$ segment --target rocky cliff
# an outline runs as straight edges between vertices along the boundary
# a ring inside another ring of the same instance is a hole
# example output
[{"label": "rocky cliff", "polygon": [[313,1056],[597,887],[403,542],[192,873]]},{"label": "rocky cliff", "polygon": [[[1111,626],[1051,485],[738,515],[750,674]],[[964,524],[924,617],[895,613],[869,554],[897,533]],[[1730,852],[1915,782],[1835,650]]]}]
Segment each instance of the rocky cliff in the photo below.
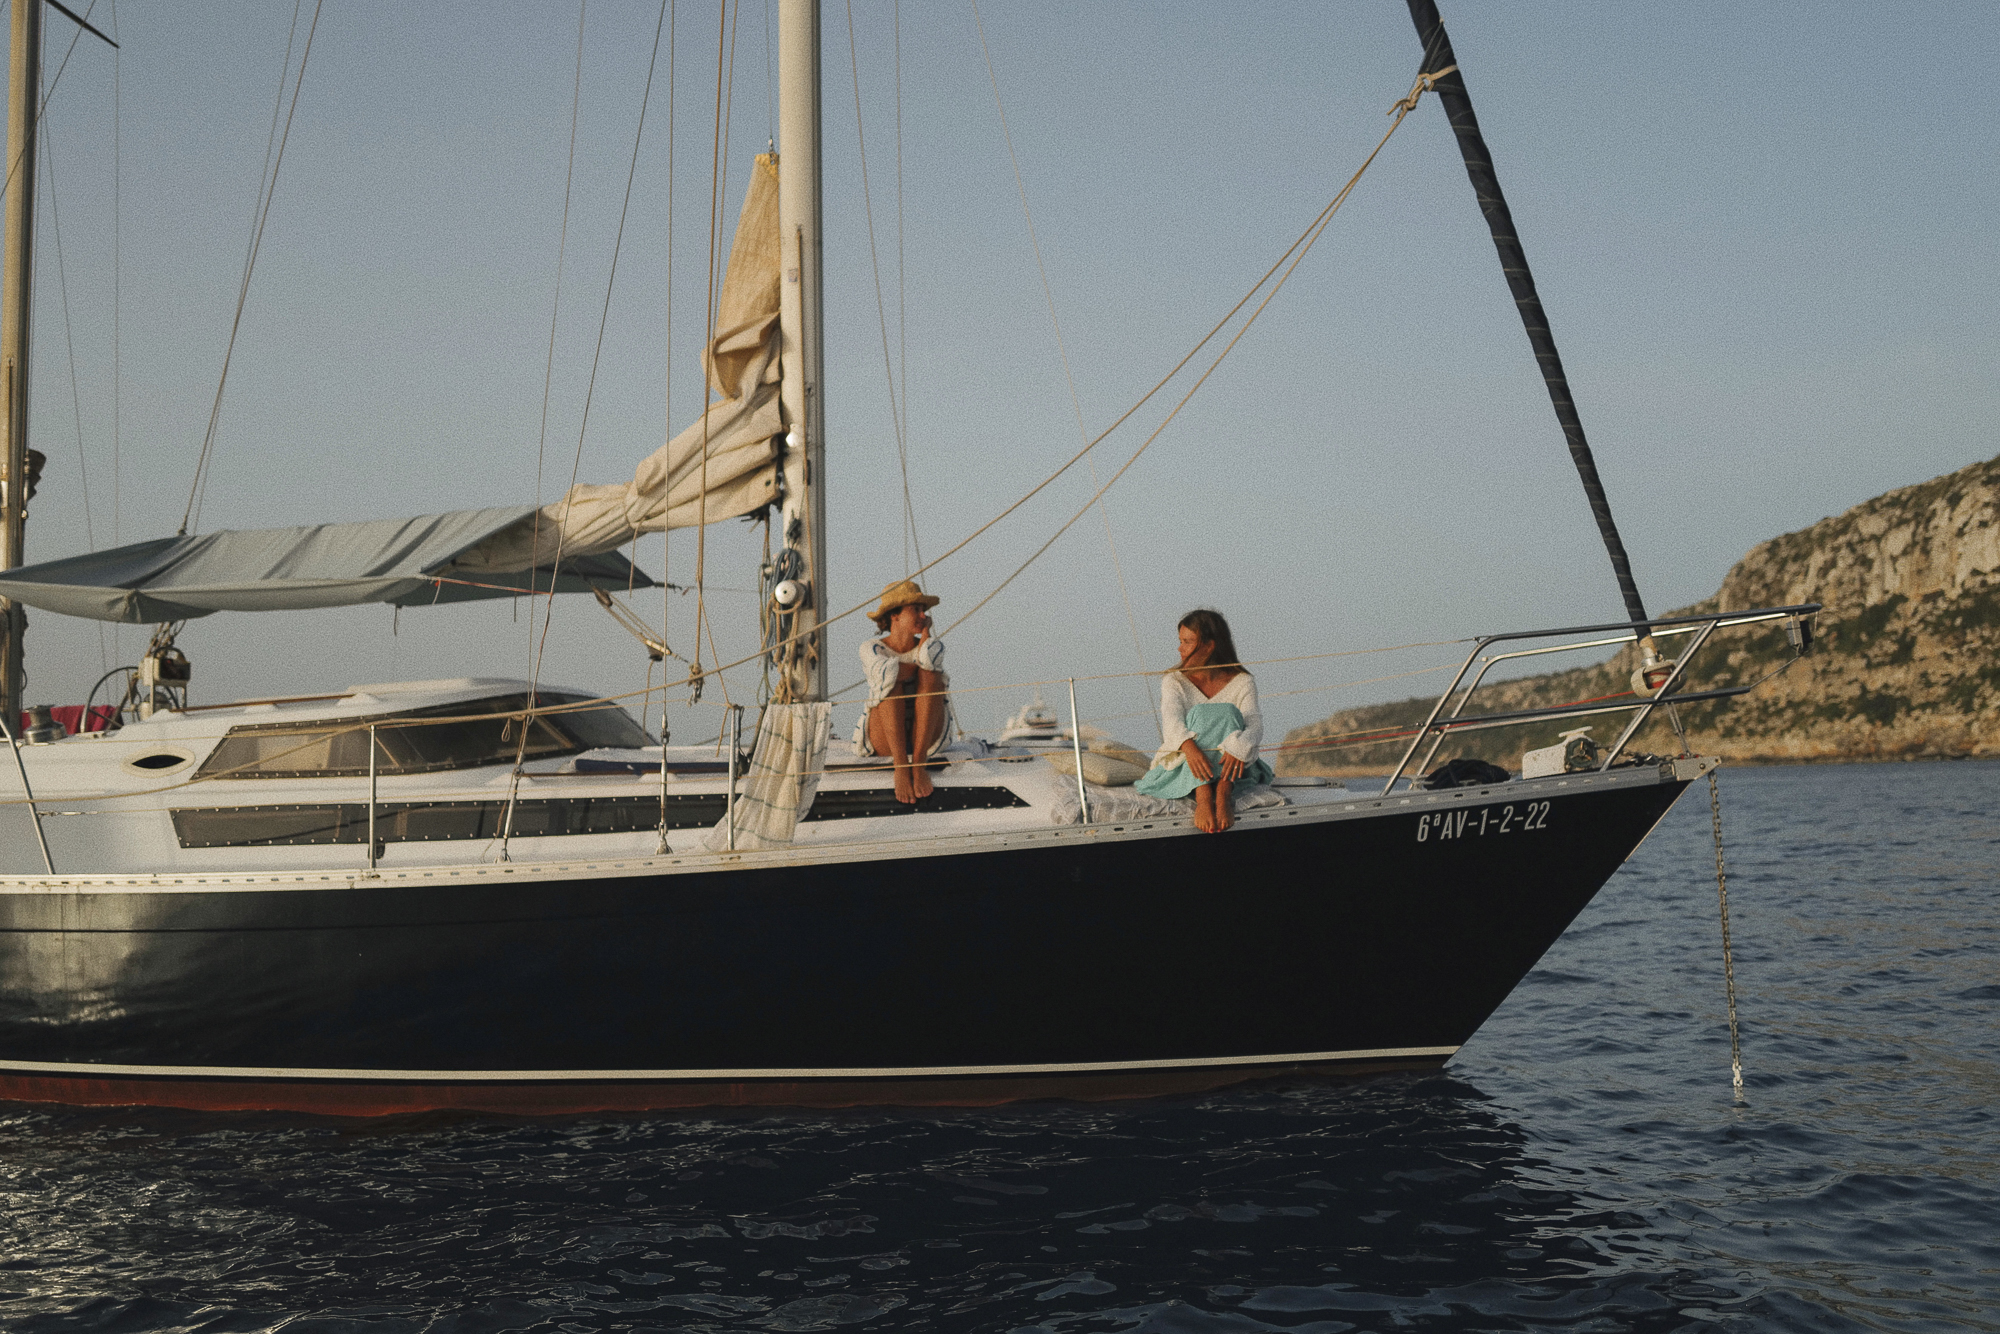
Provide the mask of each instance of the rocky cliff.
[{"label": "rocky cliff", "polygon": [[[1716,596],[1688,610],[1703,611],[1821,602],[1815,650],[1742,698],[1681,709],[1690,748],[1741,762],[1902,759],[2000,754],[2000,457],[1921,484],[1892,491],[1810,527],[1763,542],[1729,572]],[[1368,734],[1420,725],[1433,700],[1421,699],[1345,711],[1289,733],[1277,764],[1282,773],[1367,773],[1387,770],[1408,742],[1372,740]],[[1597,665],[1481,687],[1471,712],[1490,712],[1559,704],[1628,692],[1633,649]],[[1722,631],[1691,668],[1689,691],[1757,680],[1793,657],[1783,631]],[[1467,734],[1448,740],[1438,758],[1470,754],[1518,769],[1521,750],[1548,743],[1575,723]],[[1668,754],[1682,748],[1663,719],[1636,739],[1642,749]],[[1597,722],[1593,735],[1608,743],[1623,719]]]}]

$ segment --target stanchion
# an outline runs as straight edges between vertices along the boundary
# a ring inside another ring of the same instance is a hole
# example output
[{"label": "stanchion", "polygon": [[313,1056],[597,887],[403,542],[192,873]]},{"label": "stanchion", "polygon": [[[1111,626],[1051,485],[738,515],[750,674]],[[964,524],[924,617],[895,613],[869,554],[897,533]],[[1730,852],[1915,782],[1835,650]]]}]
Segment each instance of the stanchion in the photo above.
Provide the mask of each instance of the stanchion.
[{"label": "stanchion", "polygon": [[376,725],[370,724],[368,728],[368,744],[369,748],[368,771],[369,793],[367,823],[367,867],[374,870],[377,863],[377,807],[378,783],[377,744]]},{"label": "stanchion", "polygon": [[658,831],[659,837],[657,855],[666,855],[670,850],[667,839],[668,823],[668,792],[669,774],[667,754],[669,734],[664,697],[662,707],[663,714],[661,737],[661,757],[659,778],[660,816]]},{"label": "stanchion", "polygon": [[[735,850],[736,829],[734,811],[740,754],[741,725],[745,706],[730,705],[730,732],[726,812],[729,850]],[[663,770],[666,759],[663,752]]]},{"label": "stanchion", "polygon": [[1083,770],[1081,741],[1076,699],[1075,680],[1072,676],[1068,681],[1073,747],[1076,763],[1076,775],[1080,806],[1080,822],[1087,825],[1091,820],[1085,778]]}]

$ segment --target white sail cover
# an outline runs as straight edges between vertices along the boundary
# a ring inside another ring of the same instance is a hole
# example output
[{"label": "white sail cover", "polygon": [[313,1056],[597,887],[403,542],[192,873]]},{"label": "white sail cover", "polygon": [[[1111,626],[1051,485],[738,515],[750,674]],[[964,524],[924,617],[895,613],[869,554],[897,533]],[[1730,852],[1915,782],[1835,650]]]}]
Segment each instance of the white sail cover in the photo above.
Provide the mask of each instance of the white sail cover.
[{"label": "white sail cover", "polygon": [[518,524],[458,559],[460,569],[517,570],[581,556],[616,550],[640,534],[712,523],[756,511],[777,499],[780,420],[779,311],[781,240],[778,224],[778,180],[775,156],[756,157],[719,298],[714,333],[704,352],[708,388],[724,400],[710,405],[702,417],[640,463],[630,483],[573,486],[562,499],[544,508],[540,524]]},{"label": "white sail cover", "polygon": [[[551,591],[551,572],[545,567],[504,572],[466,571],[457,559],[483,541],[534,520],[534,506],[515,506],[392,519],[263,530],[240,530],[153,540],[0,572],[0,596],[61,614],[134,624],[185,620],[225,610],[254,611],[314,609],[374,602],[421,605]],[[552,586],[560,592],[652,586],[652,581],[613,552],[565,560]]]}]

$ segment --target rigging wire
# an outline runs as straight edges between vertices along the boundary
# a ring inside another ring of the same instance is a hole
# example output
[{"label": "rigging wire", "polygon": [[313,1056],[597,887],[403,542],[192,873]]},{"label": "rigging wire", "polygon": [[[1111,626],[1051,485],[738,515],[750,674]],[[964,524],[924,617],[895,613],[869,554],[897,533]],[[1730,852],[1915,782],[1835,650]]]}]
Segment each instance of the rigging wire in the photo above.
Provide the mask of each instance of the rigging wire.
[{"label": "rigging wire", "polygon": [[[48,80],[42,88],[33,119],[33,129],[38,131],[43,121],[50,100],[84,31],[84,27],[79,25],[54,76]],[[0,187],[0,195],[11,189],[14,177],[17,173],[26,150],[25,145],[22,152],[10,162],[4,185]],[[84,20],[88,19],[95,5],[94,1],[85,11]],[[46,45],[46,28],[42,42]]]},{"label": "rigging wire", "polygon": [[[1178,412],[1220,364],[1289,277],[1410,112],[1428,85],[1421,76],[1410,94],[1390,111],[1394,118],[1389,129],[1337,194],[1239,299],[1181,359],[1109,425],[1035,485],[949,549],[913,572],[913,576],[937,567],[997,526],[1066,474],[1178,376],[1209,343],[1213,341],[1282,269],[1283,277],[1174,410]],[[1100,490],[1115,484],[1173,418],[1169,416]],[[797,641],[813,631],[802,631],[777,644],[712,670],[719,672],[751,661],[774,647]],[[821,630],[870,607],[872,597],[820,622]],[[1086,513],[1094,498],[1067,523],[1065,529]]]},{"label": "rigging wire", "polygon": [[694,658],[689,672],[693,683],[690,705],[699,701],[704,674],[701,666],[703,629],[708,623],[705,602],[706,500],[708,491],[709,409],[713,395],[708,370],[712,354],[708,347],[714,336],[717,297],[716,286],[717,235],[723,175],[722,156],[724,136],[725,63],[729,56],[728,0],[720,0],[711,169],[711,196],[708,206],[708,232],[706,258],[706,302],[703,335],[702,451],[700,473],[700,495],[697,514],[695,587],[697,596]]},{"label": "rigging wire", "polygon": [[[721,103],[722,118],[720,143],[725,151],[718,158],[714,195],[717,211],[715,236],[720,237],[726,212],[728,165],[727,149],[733,124],[735,53],[742,3],[738,0],[729,17],[725,83]],[[706,628],[711,650],[720,656],[716,647],[712,618],[699,596],[697,612],[700,626]],[[710,257],[711,269],[719,283],[727,277],[727,255],[719,253],[712,241]],[[704,433],[702,514],[705,519],[706,495],[706,466],[708,455],[707,428],[705,424]],[[718,682],[721,687],[726,708],[731,705],[727,680],[719,677]],[[712,311],[708,337],[712,340],[715,334]]]},{"label": "rigging wire", "polygon": [[270,183],[271,160],[276,145],[280,116],[284,109],[285,89],[291,74],[290,60],[296,40],[296,29],[302,9],[302,0],[295,0],[274,100],[273,111],[267,131],[267,141],[263,160],[260,166],[259,189],[250,214],[250,228],[247,234],[243,263],[245,270],[249,267],[256,234],[258,216]]},{"label": "rigging wire", "polygon": [[[1066,383],[1081,438],[1088,440],[1088,432],[1081,409],[1080,400],[1031,211],[1025,186],[1004,108],[990,51],[976,0],[971,0],[971,7],[999,119],[1055,337]],[[1146,660],[1126,579],[1107,508],[1099,503],[1106,539],[1127,617],[1135,654],[1143,669]],[[1093,485],[1098,481],[1094,460],[1087,460]]]},{"label": "rigging wire", "polygon": [[[905,258],[903,132],[900,26],[900,0],[894,0],[892,15],[895,101],[897,286],[898,300],[898,358],[897,381],[902,390],[901,416],[897,423],[899,445],[903,452],[907,491],[908,394],[907,373],[907,292]],[[914,547],[916,535],[914,519],[911,515],[911,534]],[[917,560],[921,563],[921,550],[917,546]]]},{"label": "rigging wire", "polygon": [[775,145],[775,89],[776,83],[773,67],[773,42],[771,30],[771,0],[764,0],[763,8],[768,140]]},{"label": "rigging wire", "polygon": [[184,537],[192,524],[197,525],[216,434],[222,400],[254,268],[273,200],[320,14],[324,0],[315,0],[315,8],[292,89],[292,97],[262,199],[240,286],[222,367],[188,502],[179,531]]},{"label": "rigging wire", "polygon": [[[59,208],[52,135],[45,126],[42,134],[48,183],[48,197],[66,344],[78,457],[81,495],[87,550],[97,551],[91,505],[88,465],[82,418],[71,308],[67,290],[66,267],[60,230]],[[101,620],[97,625],[102,670],[110,670],[109,647]]]},{"label": "rigging wire", "polygon": [[[1407,98],[1392,107],[1392,124],[1366,158],[1290,251],[1266,273],[1250,296],[1283,265],[1284,272],[1211,363],[1157,427],[1086,504],[978,604],[954,621],[947,634],[983,607],[1051,547],[1072,526],[1137,462],[1248,332],[1293,275],[1360,180],[1417,103],[1420,94],[1430,86],[1427,80],[1436,76],[1423,75]],[[1248,294],[1231,315],[1250,299]]]},{"label": "rigging wire", "polygon": [[[573,82],[572,113],[569,133],[557,264],[545,367],[544,389],[540,414],[535,481],[535,509],[531,532],[531,551],[538,556],[540,551],[540,531],[543,514],[543,491],[548,420],[552,391],[553,361],[557,340],[560,299],[566,260],[567,229],[570,216],[577,135],[580,118],[580,91],[587,9],[587,0],[580,0]],[[534,656],[534,618],[531,601],[527,649],[532,670]],[[532,590],[534,581],[531,570],[529,582]]]},{"label": "rigging wire", "polygon": [[[114,46],[113,107],[113,338],[112,478],[111,542],[115,548],[120,542],[122,523],[122,71],[121,50]],[[113,659],[122,659],[121,624],[114,622],[111,628]],[[114,42],[118,39],[118,16],[116,0],[110,0],[111,29]]]},{"label": "rigging wire", "polygon": [[[670,0],[668,21],[669,78],[668,97],[665,289],[665,325],[664,412],[667,439],[672,437],[673,327],[674,291],[673,285],[675,149],[677,128],[677,0]],[[669,624],[673,590],[670,580],[671,535],[663,529],[661,644],[670,643]],[[667,702],[663,687],[661,740],[663,751],[668,739]],[[648,684],[651,679],[651,662],[648,658]],[[649,692],[646,703],[649,709],[651,699]]]},{"label": "rigging wire", "polygon": [[[591,368],[587,381],[569,484],[564,494],[562,520],[558,524],[555,553],[550,563],[550,594],[543,608],[541,631],[535,647],[529,689],[530,705],[536,700],[554,606],[566,533],[562,525],[569,513],[569,497],[576,486],[615,282],[650,97],[667,9],[667,0],[662,0],[640,107],[626,186],[613,248]],[[502,823],[499,856],[506,861],[530,724],[523,720],[511,778],[506,813]],[[579,69],[581,57],[583,8],[580,3],[579,26]],[[530,632],[534,622],[531,603]]]},{"label": "rigging wire", "polygon": [[859,81],[858,56],[851,0],[847,0],[846,12],[853,82],[860,170],[866,223],[889,401],[889,405],[901,476],[904,517],[904,571],[908,578],[911,550],[915,547],[917,563],[922,563],[921,549],[917,542],[915,521],[909,481],[907,447],[898,400],[896,377],[892,362],[878,249],[872,215],[872,192],[870,188]]},{"label": "rigging wire", "polygon": [[[665,25],[667,0],[661,1],[628,171],[607,279],[591,366],[587,380],[569,486],[563,501],[565,521],[568,513],[568,497],[577,482],[612,301],[616,277],[643,138],[643,132],[657,65],[657,58]],[[537,689],[555,602],[551,595],[543,609],[542,624],[531,679],[531,690]],[[550,565],[552,595],[559,576],[566,531],[559,525],[555,552]]]}]

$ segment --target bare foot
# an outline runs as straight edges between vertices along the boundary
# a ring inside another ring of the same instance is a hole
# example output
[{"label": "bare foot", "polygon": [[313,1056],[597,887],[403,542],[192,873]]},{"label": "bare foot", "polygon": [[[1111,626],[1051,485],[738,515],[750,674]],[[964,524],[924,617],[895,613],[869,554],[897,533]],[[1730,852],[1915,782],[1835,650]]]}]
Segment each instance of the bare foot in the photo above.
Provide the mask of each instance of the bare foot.
[{"label": "bare foot", "polygon": [[917,799],[912,768],[908,762],[899,760],[895,763],[894,774],[895,797],[897,801],[907,804],[914,804]]},{"label": "bare foot", "polygon": [[1225,778],[1217,781],[1215,788],[1214,823],[1213,832],[1223,832],[1232,827],[1234,822],[1233,813],[1232,782]]},{"label": "bare foot", "polygon": [[1218,832],[1213,784],[1203,784],[1196,789],[1194,818],[1198,829],[1204,832]]},{"label": "bare foot", "polygon": [[934,786],[929,774],[928,764],[913,764],[911,771],[911,783],[914,801],[930,797],[934,791]]}]

